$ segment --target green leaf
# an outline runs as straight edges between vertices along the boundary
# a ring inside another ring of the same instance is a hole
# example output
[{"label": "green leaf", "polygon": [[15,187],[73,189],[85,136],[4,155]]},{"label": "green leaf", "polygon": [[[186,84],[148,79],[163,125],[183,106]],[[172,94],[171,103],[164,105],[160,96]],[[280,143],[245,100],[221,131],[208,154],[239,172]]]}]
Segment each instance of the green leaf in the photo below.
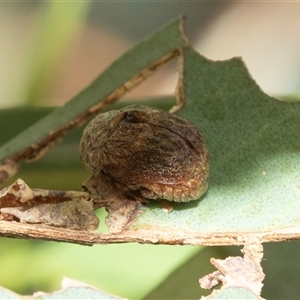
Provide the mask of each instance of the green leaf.
[{"label": "green leaf", "polygon": [[[194,202],[173,204],[174,210],[170,213],[165,213],[158,204],[151,202],[143,212],[127,229],[134,231],[143,228],[150,228],[153,237],[163,234],[166,242],[173,239],[174,229],[176,233],[174,239],[182,238],[190,243],[238,244],[243,242],[243,235],[252,234],[260,235],[263,241],[296,237],[291,229],[300,225],[300,209],[297,201],[300,197],[299,178],[300,161],[299,157],[300,143],[299,135],[300,129],[300,103],[284,102],[270,97],[263,93],[249,75],[243,63],[239,58],[216,62],[207,59],[188,47],[183,49],[182,89],[186,103],[183,109],[179,111],[179,115],[195,123],[203,132],[210,154],[210,168],[211,172],[208,192],[198,200]],[[173,232],[168,235],[168,230]]]},{"label": "green leaf", "polygon": [[257,295],[256,295],[251,291],[245,288],[241,287],[229,287],[219,290],[215,291],[212,295],[206,298],[207,299],[249,299],[247,300],[253,299],[260,300],[261,298]]},{"label": "green leaf", "polygon": [[117,296],[108,294],[101,291],[93,287],[77,281],[67,278],[65,278],[62,283],[63,289],[59,291],[50,294],[39,292],[31,296],[21,296],[14,293],[4,288],[0,287],[0,299],[28,299],[29,297],[32,299],[41,299],[39,300],[48,299],[102,299],[113,300],[124,299]]}]

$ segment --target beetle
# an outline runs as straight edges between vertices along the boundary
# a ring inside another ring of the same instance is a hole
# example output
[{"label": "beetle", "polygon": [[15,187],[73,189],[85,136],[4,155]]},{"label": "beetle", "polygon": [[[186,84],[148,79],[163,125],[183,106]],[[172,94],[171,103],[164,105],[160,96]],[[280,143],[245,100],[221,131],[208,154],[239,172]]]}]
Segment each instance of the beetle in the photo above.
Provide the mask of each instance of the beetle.
[{"label": "beetle", "polygon": [[178,202],[187,202],[198,199],[204,194],[208,187],[209,167],[209,154],[201,132],[194,124],[175,115],[159,109],[145,106],[134,105],[118,110],[114,110],[97,115],[87,126],[84,131],[80,143],[80,155],[83,162],[93,177],[110,182],[114,187],[129,195],[137,198],[142,197],[149,199],[163,199]]}]

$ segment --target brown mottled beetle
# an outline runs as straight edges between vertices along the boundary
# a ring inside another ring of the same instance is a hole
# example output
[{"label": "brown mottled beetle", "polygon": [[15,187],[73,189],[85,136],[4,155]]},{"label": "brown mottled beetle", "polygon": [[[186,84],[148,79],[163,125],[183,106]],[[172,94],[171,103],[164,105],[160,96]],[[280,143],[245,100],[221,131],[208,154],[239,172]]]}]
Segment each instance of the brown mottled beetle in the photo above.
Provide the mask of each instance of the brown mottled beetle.
[{"label": "brown mottled beetle", "polygon": [[154,108],[142,106],[132,106],[122,109],[100,114],[93,119],[84,130],[80,145],[80,152],[82,160],[94,177],[101,179],[109,180],[113,185],[126,193],[151,199],[165,199],[170,201],[185,202],[198,199],[206,190],[208,186],[209,164],[209,155],[201,133],[195,125],[170,113]]}]

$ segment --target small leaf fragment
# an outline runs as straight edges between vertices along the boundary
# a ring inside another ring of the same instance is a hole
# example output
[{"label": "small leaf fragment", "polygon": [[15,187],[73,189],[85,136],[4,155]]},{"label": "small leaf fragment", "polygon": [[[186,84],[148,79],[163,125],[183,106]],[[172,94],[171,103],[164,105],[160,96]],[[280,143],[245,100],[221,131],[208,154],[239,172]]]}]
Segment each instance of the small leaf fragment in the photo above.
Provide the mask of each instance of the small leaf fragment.
[{"label": "small leaf fragment", "polygon": [[116,199],[109,204],[106,208],[108,212],[108,216],[107,216],[105,221],[110,233],[121,232],[126,229],[142,210],[143,205],[139,201],[127,199],[123,197],[124,198]]},{"label": "small leaf fragment", "polygon": [[0,209],[0,213],[10,214],[17,218],[24,223],[40,223],[46,225],[67,228],[77,230],[93,230],[97,229],[99,224],[99,220],[94,213],[93,204],[91,201],[79,200],[74,200],[53,204],[43,204],[31,207],[14,207],[4,208]]},{"label": "small leaf fragment", "polygon": [[263,285],[262,282],[265,276],[265,275],[260,264],[263,253],[263,248],[258,238],[249,238],[251,239],[246,240],[244,248],[242,251],[244,254],[244,258],[239,256],[233,257],[228,257],[224,260],[211,258],[211,263],[219,270],[205,276],[199,280],[200,286],[206,289],[210,289],[222,282],[222,289],[230,287],[243,287],[252,292],[259,297]]},{"label": "small leaf fragment", "polygon": [[32,206],[46,203],[47,204],[52,204],[66,201],[70,201],[75,199],[90,200],[90,196],[88,193],[75,191],[65,191],[51,190],[37,189],[39,188],[32,189],[21,179],[17,179],[14,183],[0,191],[0,208],[7,207]]},{"label": "small leaf fragment", "polygon": [[56,191],[37,189],[31,189],[23,180],[19,179],[10,186],[0,191],[0,213],[2,220],[9,220],[9,215],[13,216],[23,223],[40,223],[47,225],[79,230],[93,230],[97,228],[99,224],[99,220],[94,212],[94,205],[90,198],[89,194],[83,192],[61,191]]}]

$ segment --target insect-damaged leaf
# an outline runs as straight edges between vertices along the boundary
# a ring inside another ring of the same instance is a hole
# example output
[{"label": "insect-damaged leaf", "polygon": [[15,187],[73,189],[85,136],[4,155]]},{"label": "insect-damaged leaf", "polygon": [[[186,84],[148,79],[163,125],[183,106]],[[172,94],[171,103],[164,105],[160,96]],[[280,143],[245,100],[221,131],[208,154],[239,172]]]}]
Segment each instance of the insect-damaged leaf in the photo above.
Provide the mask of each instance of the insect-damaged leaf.
[{"label": "insect-damaged leaf", "polygon": [[[127,222],[122,232],[111,234],[82,234],[80,238],[71,231],[64,231],[58,238],[86,243],[99,243],[132,241],[183,244],[242,244],[248,234],[259,236],[263,242],[268,241],[299,238],[300,229],[300,211],[297,201],[300,197],[299,160],[300,142],[298,136],[300,128],[300,104],[280,101],[263,93],[249,75],[242,61],[236,58],[226,61],[213,62],[203,57],[189,47],[182,47],[182,63],[179,69],[180,73],[179,96],[184,98],[185,104],[178,114],[182,117],[193,122],[202,130],[210,155],[210,175],[208,192],[198,200],[187,203],[174,203],[172,212],[167,214],[155,200],[137,209],[137,214]],[[110,220],[118,220],[119,207],[115,210],[110,210]],[[58,232],[52,228],[44,237],[56,239]],[[8,232],[7,225],[3,223],[3,230]],[[20,232],[25,229],[31,226],[22,226]],[[114,226],[114,229],[119,230],[120,226]]]},{"label": "insect-damaged leaf", "polygon": [[189,47],[183,48],[182,64],[180,72],[181,81],[179,90],[184,98],[185,104],[178,114],[199,126],[202,131],[210,153],[210,164],[211,174],[207,193],[197,201],[186,203],[174,204],[174,210],[170,213],[164,212],[157,203],[151,202],[135,220],[127,228],[128,232],[142,230],[154,238],[167,242],[174,242],[179,239],[188,243],[229,244],[238,244],[243,242],[243,235],[252,234],[259,235],[263,241],[300,237],[300,209],[298,203],[300,196],[300,141],[299,137],[300,127],[300,104],[280,101],[263,93],[251,77],[240,58],[216,62],[208,60]]}]

